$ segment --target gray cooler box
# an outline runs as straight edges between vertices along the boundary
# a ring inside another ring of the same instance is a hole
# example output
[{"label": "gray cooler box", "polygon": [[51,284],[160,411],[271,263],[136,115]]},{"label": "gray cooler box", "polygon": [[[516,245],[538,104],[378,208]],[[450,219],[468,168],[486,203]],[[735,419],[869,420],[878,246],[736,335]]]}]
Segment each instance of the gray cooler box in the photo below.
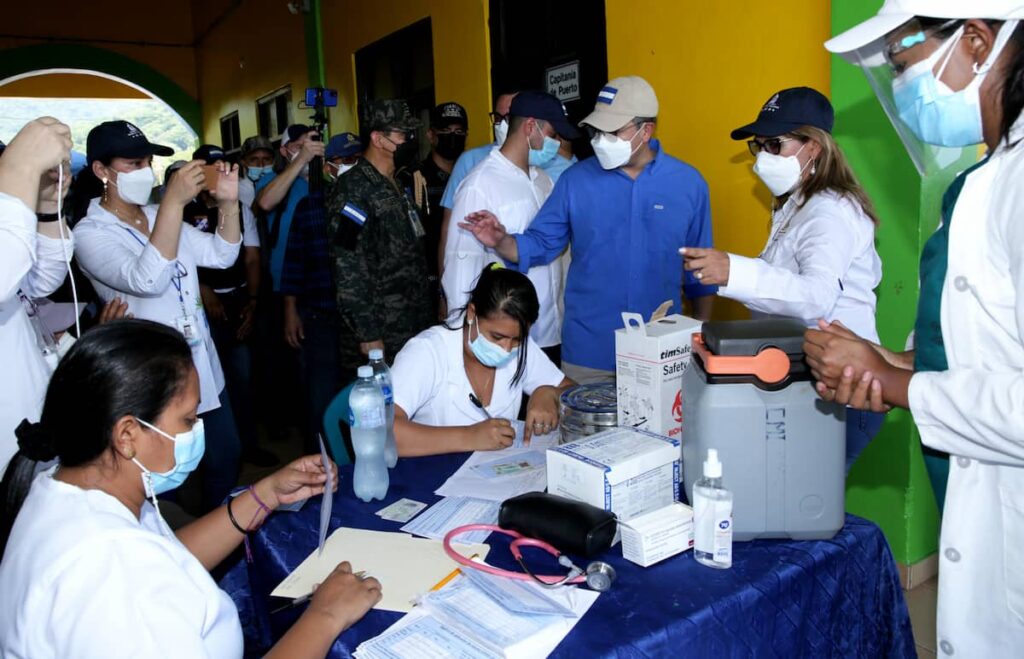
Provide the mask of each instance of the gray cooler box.
[{"label": "gray cooler box", "polygon": [[709,322],[692,338],[693,360],[683,377],[682,450],[685,492],[692,502],[693,484],[701,477],[702,465],[709,447],[717,449],[723,468],[723,486],[734,493],[734,539],[742,541],[758,538],[829,539],[843,526],[845,473],[845,407],[823,401],[818,397],[802,349],[804,326],[795,320],[773,318],[760,320]]}]

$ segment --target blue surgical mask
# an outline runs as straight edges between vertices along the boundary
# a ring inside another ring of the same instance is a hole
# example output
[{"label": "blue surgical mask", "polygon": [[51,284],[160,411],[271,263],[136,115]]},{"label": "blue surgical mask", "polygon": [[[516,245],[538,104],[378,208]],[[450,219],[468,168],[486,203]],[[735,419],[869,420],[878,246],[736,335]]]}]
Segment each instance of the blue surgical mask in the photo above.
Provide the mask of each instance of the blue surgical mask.
[{"label": "blue surgical mask", "polygon": [[253,182],[256,182],[264,176],[273,173],[273,166],[266,166],[264,167],[248,167],[246,173],[247,178]]},{"label": "blue surgical mask", "polygon": [[[1016,21],[1006,21],[984,65],[974,67],[975,77],[963,90],[953,91],[940,79],[954,52],[956,46],[963,34],[963,26],[926,59],[913,65],[892,81],[893,99],[899,117],[922,142],[947,147],[964,147],[980,143],[984,140],[980,101],[980,86],[1015,28]],[[937,74],[932,70],[941,59],[942,64]]]},{"label": "blue surgical mask", "polygon": [[136,419],[142,424],[153,430],[165,438],[174,442],[174,452],[175,464],[170,470],[160,473],[152,472],[140,463],[136,457],[131,460],[143,471],[142,475],[147,497],[153,497],[179,487],[185,481],[189,474],[197,468],[204,454],[205,448],[205,437],[203,419],[197,420],[190,431],[172,436],[153,425],[141,419]]},{"label": "blue surgical mask", "polygon": [[557,154],[560,147],[560,142],[552,137],[545,136],[541,133],[543,140],[543,145],[541,149],[529,148],[528,163],[532,166],[542,167],[552,160]]},{"label": "blue surgical mask", "polygon": [[500,368],[518,356],[518,346],[509,351],[505,350],[500,346],[491,342],[481,334],[475,318],[469,322],[471,334],[473,328],[476,328],[478,336],[474,339],[470,341],[470,348],[476,358],[484,365],[489,367]]}]

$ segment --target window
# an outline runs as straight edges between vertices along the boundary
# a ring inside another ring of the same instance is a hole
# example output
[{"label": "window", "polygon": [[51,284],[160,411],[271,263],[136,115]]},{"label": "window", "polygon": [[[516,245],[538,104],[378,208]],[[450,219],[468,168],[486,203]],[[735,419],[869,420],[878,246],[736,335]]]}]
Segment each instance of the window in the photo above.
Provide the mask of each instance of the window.
[{"label": "window", "polygon": [[291,106],[291,92],[290,87],[284,87],[269,94],[257,100],[257,113],[259,134],[273,141],[278,139],[285,128],[292,123]]},{"label": "window", "polygon": [[239,120],[237,111],[231,113],[220,119],[220,144],[225,153],[229,156],[233,156],[239,150],[241,145]]}]

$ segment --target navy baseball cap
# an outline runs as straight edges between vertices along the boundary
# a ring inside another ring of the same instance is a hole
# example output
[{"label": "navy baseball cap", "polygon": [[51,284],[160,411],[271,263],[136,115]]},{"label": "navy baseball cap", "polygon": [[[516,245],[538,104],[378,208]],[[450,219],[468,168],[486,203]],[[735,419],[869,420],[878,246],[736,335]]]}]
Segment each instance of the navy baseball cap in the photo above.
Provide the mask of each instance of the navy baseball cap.
[{"label": "navy baseball cap", "polygon": [[102,161],[112,157],[137,158],[153,155],[172,156],[175,150],[167,146],[154,144],[149,141],[138,127],[128,121],[116,120],[101,123],[90,130],[87,137],[86,155],[89,164],[97,160]]},{"label": "navy baseball cap", "polygon": [[463,106],[454,102],[447,102],[438,105],[430,112],[430,127],[438,129],[444,129],[453,124],[460,125],[464,130],[468,128],[468,114]]},{"label": "navy baseball cap", "polygon": [[363,147],[358,137],[350,131],[333,136],[325,147],[325,158],[329,160],[335,158],[339,158],[355,156],[363,151]]},{"label": "navy baseball cap", "polygon": [[201,160],[205,161],[207,165],[211,165],[219,161],[225,160],[226,156],[222,148],[218,146],[210,144],[204,144],[192,153],[192,160]]},{"label": "navy baseball cap", "polygon": [[803,126],[813,126],[831,133],[834,122],[834,111],[830,102],[823,94],[809,87],[797,87],[783,90],[773,95],[765,104],[754,122],[732,131],[731,136],[733,140],[741,140],[757,135],[768,137],[776,137],[793,131]]},{"label": "navy baseball cap", "polygon": [[512,101],[509,113],[509,117],[531,117],[549,122],[553,127],[559,136],[569,140],[579,138],[579,132],[568,120],[561,102],[554,96],[546,92],[534,91],[524,91],[517,94]]}]

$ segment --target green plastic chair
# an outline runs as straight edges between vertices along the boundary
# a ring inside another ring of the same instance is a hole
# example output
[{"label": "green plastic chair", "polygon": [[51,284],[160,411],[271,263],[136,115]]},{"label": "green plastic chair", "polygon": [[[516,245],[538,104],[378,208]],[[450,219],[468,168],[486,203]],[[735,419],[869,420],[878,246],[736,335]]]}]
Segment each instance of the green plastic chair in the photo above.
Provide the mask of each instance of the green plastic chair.
[{"label": "green plastic chair", "polygon": [[340,423],[351,424],[351,413],[349,397],[356,382],[352,382],[341,390],[328,405],[323,416],[323,426],[328,448],[336,464],[340,466],[350,464],[352,459],[345,446],[340,427]]}]

